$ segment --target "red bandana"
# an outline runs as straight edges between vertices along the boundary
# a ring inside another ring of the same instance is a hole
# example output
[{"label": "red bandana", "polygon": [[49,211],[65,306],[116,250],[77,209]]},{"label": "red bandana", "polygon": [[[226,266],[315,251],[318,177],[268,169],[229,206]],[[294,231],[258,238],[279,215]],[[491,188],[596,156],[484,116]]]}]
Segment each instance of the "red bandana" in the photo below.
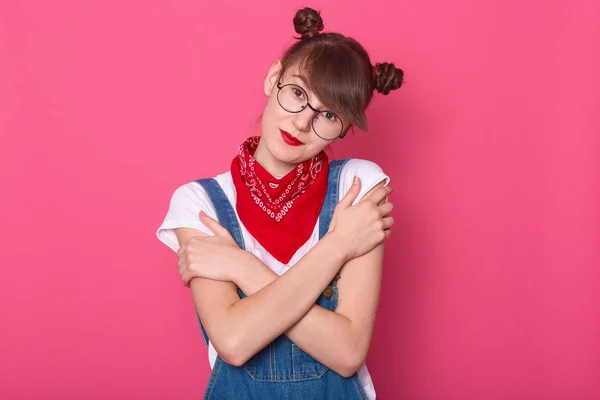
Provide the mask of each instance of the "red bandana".
[{"label": "red bandana", "polygon": [[255,239],[272,255],[283,264],[287,264],[295,253],[310,237],[316,225],[327,190],[328,158],[324,152],[300,164],[281,179],[276,179],[255,160],[253,156],[261,137],[251,137],[240,146],[239,155],[232,160],[231,172],[237,195],[236,209],[241,221]]}]

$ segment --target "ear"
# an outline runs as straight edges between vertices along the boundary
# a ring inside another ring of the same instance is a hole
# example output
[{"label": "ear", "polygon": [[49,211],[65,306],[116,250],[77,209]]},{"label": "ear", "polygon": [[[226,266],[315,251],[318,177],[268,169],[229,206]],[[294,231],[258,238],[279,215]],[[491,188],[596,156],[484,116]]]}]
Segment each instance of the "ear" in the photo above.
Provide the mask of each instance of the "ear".
[{"label": "ear", "polygon": [[267,75],[265,79],[264,86],[264,92],[266,96],[270,96],[273,89],[276,85],[279,77],[282,70],[282,64],[280,60],[276,60],[271,66]]}]

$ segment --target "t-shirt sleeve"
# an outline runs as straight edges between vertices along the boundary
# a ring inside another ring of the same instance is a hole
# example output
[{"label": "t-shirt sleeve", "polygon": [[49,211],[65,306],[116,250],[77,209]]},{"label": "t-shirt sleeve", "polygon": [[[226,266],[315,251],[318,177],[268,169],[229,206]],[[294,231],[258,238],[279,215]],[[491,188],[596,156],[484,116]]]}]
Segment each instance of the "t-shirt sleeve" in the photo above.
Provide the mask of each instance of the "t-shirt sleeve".
[{"label": "t-shirt sleeve", "polygon": [[174,251],[178,251],[179,245],[175,232],[175,228],[189,228],[196,229],[208,235],[214,235],[204,224],[200,222],[199,215],[201,209],[209,216],[216,219],[216,212],[209,198],[202,186],[195,182],[191,182],[176,189],[171,198],[169,208],[164,220],[157,231],[157,235],[158,239]]},{"label": "t-shirt sleeve", "polygon": [[360,159],[351,159],[343,167],[340,178],[339,195],[339,199],[343,198],[351,187],[355,175],[359,177],[361,181],[361,189],[360,193],[353,204],[358,203],[364,196],[367,193],[380,182],[385,180],[385,185],[389,185],[390,179],[377,164],[371,161]]}]

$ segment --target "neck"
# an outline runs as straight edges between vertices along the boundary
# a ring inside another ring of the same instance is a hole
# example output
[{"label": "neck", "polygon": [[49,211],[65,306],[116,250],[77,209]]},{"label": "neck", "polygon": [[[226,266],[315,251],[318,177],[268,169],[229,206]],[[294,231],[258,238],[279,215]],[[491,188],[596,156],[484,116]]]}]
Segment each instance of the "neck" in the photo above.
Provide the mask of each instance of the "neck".
[{"label": "neck", "polygon": [[282,177],[294,169],[298,164],[290,164],[282,162],[276,159],[268,150],[264,141],[260,140],[256,150],[254,154],[254,159],[268,172],[275,177]]}]

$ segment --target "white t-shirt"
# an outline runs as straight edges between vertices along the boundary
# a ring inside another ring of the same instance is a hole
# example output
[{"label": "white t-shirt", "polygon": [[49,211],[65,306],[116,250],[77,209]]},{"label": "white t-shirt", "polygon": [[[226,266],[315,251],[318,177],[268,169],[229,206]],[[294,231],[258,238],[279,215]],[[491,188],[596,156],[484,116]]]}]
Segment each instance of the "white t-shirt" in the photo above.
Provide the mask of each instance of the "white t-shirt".
[{"label": "white t-shirt", "polygon": [[[175,228],[191,228],[196,229],[208,235],[214,235],[199,219],[198,213],[201,209],[212,218],[217,219],[216,212],[203,187],[196,182],[190,182],[178,188],[172,196],[169,209],[165,218],[157,232],[157,238],[177,253],[179,246],[175,232]],[[351,186],[355,175],[361,179],[361,191],[354,203],[360,201],[365,194],[380,182],[385,180],[387,185],[390,179],[377,164],[370,161],[358,159],[352,159],[344,165],[340,175],[339,200],[345,195]],[[319,241],[319,223],[318,220],[311,236],[306,243],[299,248],[287,265],[278,261],[257,242],[240,220],[240,225],[246,249],[257,257],[274,272],[278,275],[282,275],[307,253]],[[215,177],[235,211],[236,199],[236,193],[230,171]],[[375,392],[371,378],[365,364],[358,372],[359,378],[369,400],[375,399]],[[213,345],[209,342],[208,354],[211,368],[213,367],[218,354]]]}]

